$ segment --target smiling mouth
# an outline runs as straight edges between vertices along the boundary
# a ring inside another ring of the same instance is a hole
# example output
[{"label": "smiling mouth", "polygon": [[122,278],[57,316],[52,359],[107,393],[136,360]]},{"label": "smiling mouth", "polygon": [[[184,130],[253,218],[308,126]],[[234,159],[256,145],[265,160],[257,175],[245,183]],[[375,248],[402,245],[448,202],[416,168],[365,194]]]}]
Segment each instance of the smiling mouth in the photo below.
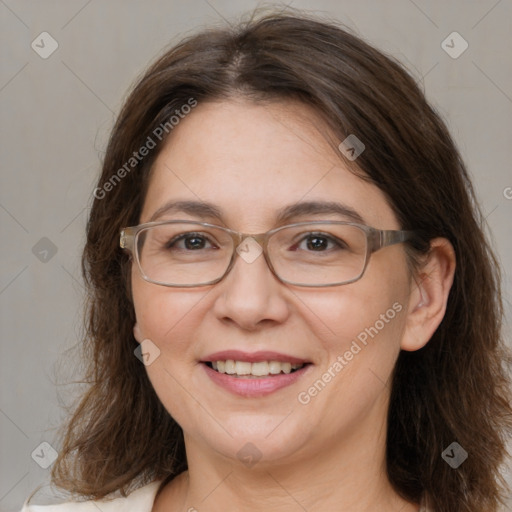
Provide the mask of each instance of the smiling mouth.
[{"label": "smiling mouth", "polygon": [[305,363],[293,364],[289,362],[271,361],[263,361],[253,362],[229,360],[221,360],[217,361],[206,361],[203,363],[216,372],[234,377],[250,379],[254,378],[271,377],[280,375],[294,373],[311,363]]}]

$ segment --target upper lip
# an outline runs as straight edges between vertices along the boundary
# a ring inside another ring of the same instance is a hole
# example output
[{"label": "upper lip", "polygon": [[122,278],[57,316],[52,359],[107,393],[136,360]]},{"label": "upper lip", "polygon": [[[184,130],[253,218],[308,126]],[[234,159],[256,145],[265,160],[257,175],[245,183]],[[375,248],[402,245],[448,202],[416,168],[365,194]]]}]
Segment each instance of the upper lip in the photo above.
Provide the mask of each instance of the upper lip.
[{"label": "upper lip", "polygon": [[288,362],[295,364],[304,364],[309,362],[307,360],[289,355],[270,351],[259,351],[250,353],[238,350],[226,350],[213,353],[203,358],[201,362],[210,362],[232,360],[236,361],[251,362],[271,361]]}]

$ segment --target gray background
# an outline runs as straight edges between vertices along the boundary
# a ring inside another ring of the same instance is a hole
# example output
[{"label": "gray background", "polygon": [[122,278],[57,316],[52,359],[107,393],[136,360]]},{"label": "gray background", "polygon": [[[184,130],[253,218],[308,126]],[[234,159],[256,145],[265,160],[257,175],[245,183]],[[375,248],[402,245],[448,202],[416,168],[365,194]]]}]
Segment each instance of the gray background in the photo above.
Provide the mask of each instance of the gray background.
[{"label": "gray background", "polygon": [[[1,325],[0,444],[0,511],[19,510],[24,498],[48,477],[50,469],[43,469],[31,458],[31,452],[49,457],[49,447],[37,448],[44,440],[59,449],[55,429],[64,415],[57,398],[69,400],[77,390],[77,385],[55,385],[77,377],[76,359],[70,350],[80,339],[82,293],[79,262],[88,208],[109,132],[129,85],[164,47],[205,24],[232,22],[241,14],[262,4],[252,1],[209,0],[175,1],[102,1],[98,0],[48,1],[0,0],[1,61],[0,88],[2,172],[0,194],[1,249],[0,286]],[[423,85],[428,97],[445,118],[468,165],[504,269],[504,288],[508,320],[512,318],[510,304],[512,270],[510,224],[512,209],[511,137],[512,111],[512,38],[511,34],[512,4],[511,0],[457,1],[394,0],[390,1],[295,1],[291,5],[337,18],[378,47],[402,60]],[[49,32],[60,46],[48,59],[42,59],[30,46],[43,30]],[[441,48],[441,42],[455,30],[470,44],[467,50],[455,60]]]}]

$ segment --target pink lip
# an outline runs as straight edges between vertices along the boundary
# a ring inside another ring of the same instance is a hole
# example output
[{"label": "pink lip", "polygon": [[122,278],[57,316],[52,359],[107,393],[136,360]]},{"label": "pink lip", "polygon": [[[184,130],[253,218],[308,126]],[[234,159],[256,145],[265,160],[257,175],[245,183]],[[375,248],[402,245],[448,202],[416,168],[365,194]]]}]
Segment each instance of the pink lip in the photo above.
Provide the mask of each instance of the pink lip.
[{"label": "pink lip", "polygon": [[311,365],[309,364],[298,370],[292,373],[275,375],[270,377],[248,378],[241,378],[230,375],[217,372],[204,363],[200,364],[205,370],[207,375],[212,379],[214,383],[234,394],[248,398],[263,397],[294,383],[302,377],[309,369]]},{"label": "pink lip", "polygon": [[211,354],[202,359],[203,362],[210,362],[232,360],[236,361],[251,362],[271,361],[288,362],[292,364],[303,364],[308,362],[306,360],[284,354],[268,351],[260,351],[251,353],[235,350],[225,350],[227,351],[222,351]]}]

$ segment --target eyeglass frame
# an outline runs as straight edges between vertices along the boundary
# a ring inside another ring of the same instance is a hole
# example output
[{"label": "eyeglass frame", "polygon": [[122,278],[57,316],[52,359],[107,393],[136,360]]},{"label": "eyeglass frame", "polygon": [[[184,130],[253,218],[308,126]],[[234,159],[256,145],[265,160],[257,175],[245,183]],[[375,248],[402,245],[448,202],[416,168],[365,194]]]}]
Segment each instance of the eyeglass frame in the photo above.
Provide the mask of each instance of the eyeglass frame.
[{"label": "eyeglass frame", "polygon": [[[119,247],[134,256],[140,274],[145,281],[162,286],[178,288],[188,288],[213,285],[221,281],[231,270],[234,265],[238,246],[247,238],[252,238],[261,246],[263,255],[268,267],[273,275],[282,283],[303,287],[324,287],[339,286],[352,283],[361,279],[364,274],[369,263],[371,254],[383,248],[419,238],[418,233],[410,230],[382,230],[358,223],[342,221],[307,221],[283,225],[263,233],[252,234],[244,233],[225,227],[203,222],[188,220],[174,220],[169,220],[149,222],[121,229]],[[344,282],[315,285],[311,284],[300,284],[285,280],[276,273],[267,251],[268,241],[273,234],[286,228],[313,224],[332,224],[353,226],[362,230],[366,236],[366,247],[365,262],[360,274],[353,279]],[[140,263],[139,252],[135,246],[135,241],[138,233],[144,229],[167,224],[192,224],[212,228],[221,229],[231,236],[234,244],[231,258],[226,270],[222,276],[214,280],[204,283],[188,285],[163,283],[150,279],[144,272]]]}]

